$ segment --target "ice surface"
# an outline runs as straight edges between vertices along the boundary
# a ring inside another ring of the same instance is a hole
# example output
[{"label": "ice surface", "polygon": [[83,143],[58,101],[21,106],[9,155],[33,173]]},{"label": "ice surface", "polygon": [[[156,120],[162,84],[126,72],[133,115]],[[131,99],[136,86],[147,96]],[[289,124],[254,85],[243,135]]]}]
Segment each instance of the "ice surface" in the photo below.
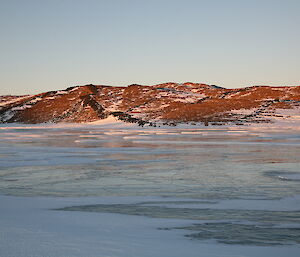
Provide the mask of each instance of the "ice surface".
[{"label": "ice surface", "polygon": [[199,125],[193,126],[185,124],[174,127],[140,127],[135,124],[124,123],[110,117],[102,121],[86,124],[2,124],[0,128],[0,256],[22,256],[27,257],[44,256],[55,257],[78,256],[91,257],[104,256],[125,257],[186,256],[239,256],[243,257],[278,256],[299,256],[300,210],[299,149],[300,141],[298,124],[284,121],[276,123],[251,126],[225,126],[207,127]]},{"label": "ice surface", "polygon": [[168,230],[163,228],[193,225],[190,221],[186,220],[151,218],[141,216],[123,215],[118,214],[65,211],[57,211],[52,209],[68,205],[123,202],[132,203],[139,201],[151,201],[159,199],[145,198],[68,198],[45,198],[37,197],[31,198],[0,196],[0,204],[0,242],[1,256],[10,257],[38,257],[42,256],[55,257],[75,256],[86,257],[108,256],[115,257],[131,257],[135,256],[154,257],[180,257],[184,256],[197,257],[211,257],[215,256],[230,257],[234,256],[253,257],[269,256],[280,257],[285,256],[298,257],[300,249],[297,245],[275,247],[267,246],[262,247],[256,246],[248,246],[217,244],[213,241],[205,241],[191,240],[182,236],[188,232],[183,229]]}]

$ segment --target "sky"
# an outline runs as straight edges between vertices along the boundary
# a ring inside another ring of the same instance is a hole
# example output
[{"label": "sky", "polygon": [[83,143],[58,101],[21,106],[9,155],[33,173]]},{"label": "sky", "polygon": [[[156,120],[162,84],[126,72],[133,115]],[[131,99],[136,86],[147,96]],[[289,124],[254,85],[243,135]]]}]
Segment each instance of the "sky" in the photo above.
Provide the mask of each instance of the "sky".
[{"label": "sky", "polygon": [[90,84],[120,86],[132,84],[152,85],[167,82],[196,82],[216,85],[229,88],[245,87],[255,85],[267,85],[276,86],[289,85],[293,86],[300,85],[300,0],[136,0],[0,0],[0,95],[35,94],[52,90],[64,89],[71,86]]}]

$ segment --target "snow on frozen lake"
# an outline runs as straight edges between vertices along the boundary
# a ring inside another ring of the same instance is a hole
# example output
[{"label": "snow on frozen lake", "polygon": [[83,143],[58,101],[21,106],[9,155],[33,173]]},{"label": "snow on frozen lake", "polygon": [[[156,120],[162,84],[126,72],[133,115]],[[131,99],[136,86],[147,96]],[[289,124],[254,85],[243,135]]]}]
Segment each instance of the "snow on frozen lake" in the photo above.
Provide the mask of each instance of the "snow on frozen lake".
[{"label": "snow on frozen lake", "polygon": [[111,118],[105,121],[87,124],[48,124],[30,125],[10,124],[0,125],[0,256],[22,256],[26,257],[45,256],[55,257],[78,256],[90,257],[105,256],[123,257],[182,256],[241,256],[245,257],[264,256],[300,256],[300,164],[299,150],[300,144],[299,127],[287,124],[283,126],[271,124],[254,126],[220,127],[182,126],[174,127],[143,127],[117,122]]}]

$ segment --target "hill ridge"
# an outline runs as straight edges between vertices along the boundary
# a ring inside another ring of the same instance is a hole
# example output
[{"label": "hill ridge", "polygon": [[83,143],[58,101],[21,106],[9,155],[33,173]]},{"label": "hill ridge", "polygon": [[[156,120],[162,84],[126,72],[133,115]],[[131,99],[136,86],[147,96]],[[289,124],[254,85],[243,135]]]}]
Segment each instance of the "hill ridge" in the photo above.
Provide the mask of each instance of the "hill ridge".
[{"label": "hill ridge", "polygon": [[7,123],[18,122],[22,123],[65,122],[90,122],[105,118],[112,115],[124,121],[138,123],[142,125],[148,124],[153,125],[159,123],[173,125],[179,123],[192,123],[201,122],[205,124],[217,125],[231,123],[240,125],[252,123],[270,122],[275,118],[289,118],[280,114],[280,110],[292,110],[298,112],[300,104],[300,86],[291,87],[287,86],[276,87],[268,86],[257,86],[229,89],[207,84],[188,82],[183,83],[167,82],[151,86],[134,84],[124,87],[118,87],[103,85],[95,85],[91,84],[80,86],[69,87],[63,90],[50,91],[34,95],[12,96],[0,96],[0,123]]}]

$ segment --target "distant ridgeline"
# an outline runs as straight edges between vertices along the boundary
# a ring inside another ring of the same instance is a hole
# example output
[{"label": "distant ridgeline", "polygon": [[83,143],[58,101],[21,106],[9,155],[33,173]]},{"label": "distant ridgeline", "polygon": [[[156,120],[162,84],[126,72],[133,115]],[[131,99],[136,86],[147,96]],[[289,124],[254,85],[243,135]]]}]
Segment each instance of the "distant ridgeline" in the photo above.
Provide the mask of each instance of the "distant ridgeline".
[{"label": "distant ridgeline", "polygon": [[156,124],[175,125],[179,123],[193,123],[200,122],[206,125],[239,124],[270,122],[277,119],[288,119],[292,115],[300,115],[300,86],[294,87],[279,87],[257,86],[235,89],[228,89],[216,86],[189,82],[184,84],[172,83],[167,83],[151,86],[144,86],[135,84],[125,87],[117,87],[97,85],[89,85],[72,87],[59,91],[52,91],[35,95],[13,96],[0,96],[0,123],[7,123],[17,122],[21,123],[68,122],[89,122],[106,118],[112,115],[123,121],[137,123],[142,126],[146,124],[155,126]]}]

